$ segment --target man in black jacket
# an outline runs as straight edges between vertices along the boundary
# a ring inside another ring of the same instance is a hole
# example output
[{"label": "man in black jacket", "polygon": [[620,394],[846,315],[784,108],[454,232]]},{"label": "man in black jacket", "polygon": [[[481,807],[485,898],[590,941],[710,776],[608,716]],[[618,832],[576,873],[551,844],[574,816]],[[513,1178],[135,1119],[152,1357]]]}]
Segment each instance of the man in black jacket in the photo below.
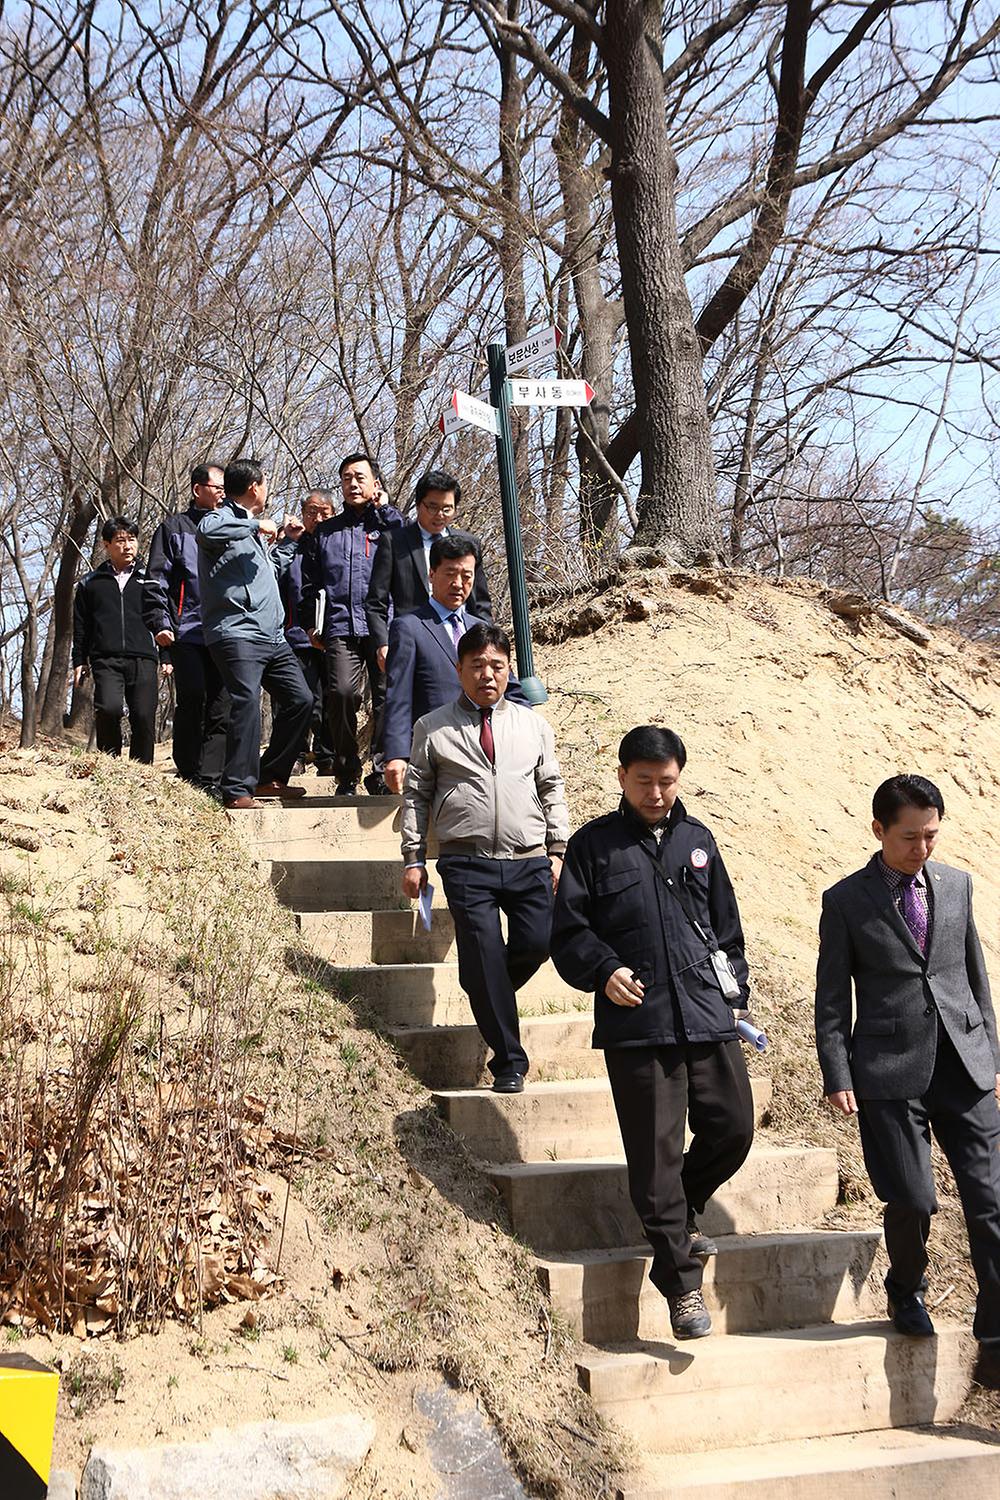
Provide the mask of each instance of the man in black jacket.
[{"label": "man in black jacket", "polygon": [[141,613],[145,579],[142,565],[137,562],[138,526],[126,517],[118,516],[107,521],[100,532],[108,559],[79,583],[75,593],[72,661],[74,685],[78,685],[89,668],[93,675],[96,740],[98,750],[118,757],[122,749],[121,720],[127,703],[130,727],[130,758],[149,764],[153,761],[157,696],[157,647]]},{"label": "man in black jacket", "polygon": [[388,653],[390,613],[397,618],[425,605],[431,592],[430,567],[430,550],[435,538],[460,535],[467,540],[475,561],[475,572],[469,605],[470,613],[478,619],[493,622],[493,607],[481,559],[481,548],[477,538],[454,529],[461,496],[459,480],[444,471],[431,469],[418,480],[414,492],[415,520],[402,527],[384,531],[379,538],[365,602],[365,612],[371,637],[376,644],[378,666],[385,671]]},{"label": "man in black jacket", "polygon": [[[708,827],[689,816],[676,795],[687,752],[677,734],[652,725],[631,729],[620,744],[618,774],[623,796],[618,810],[588,823],[570,839],[556,901],[551,948],[552,963],[568,983],[595,993],[594,1047],[603,1049],[625,1149],[631,1197],[653,1251],[650,1279],[667,1300],[675,1338],[701,1337],[712,1325],[701,1293],[702,1257],[717,1249],[698,1229],[695,1216],[747,1158],[753,1135],[753,1105],[748,1075],[735,1028],[734,1012],[747,1006],[748,974],[738,907],[723,861]],[[710,956],[720,949],[728,956],[740,996],[725,999]],[[694,1137],[686,1156],[682,1145],[688,1116]]]},{"label": "man in black jacket", "polygon": [[166,649],[173,672],[175,699],[172,754],[178,776],[218,797],[224,759],[231,700],[204,640],[201,617],[196,532],[201,520],[218,506],[223,497],[223,470],[215,464],[199,464],[191,470],[191,503],[185,511],[164,520],[156,529],[151,540],[143,602],[143,616],[159,647]]}]

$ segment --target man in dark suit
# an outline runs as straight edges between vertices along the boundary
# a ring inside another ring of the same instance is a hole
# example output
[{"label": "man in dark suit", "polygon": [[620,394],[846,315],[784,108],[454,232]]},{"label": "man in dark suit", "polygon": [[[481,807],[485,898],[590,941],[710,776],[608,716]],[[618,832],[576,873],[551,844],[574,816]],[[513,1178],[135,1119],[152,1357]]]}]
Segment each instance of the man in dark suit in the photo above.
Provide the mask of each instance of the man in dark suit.
[{"label": "man in dark suit", "polygon": [[900,1333],[929,1336],[934,1329],[923,1301],[930,1216],[937,1210],[930,1153],[932,1129],[952,1168],[961,1197],[979,1290],[974,1332],[981,1345],[980,1372],[994,1383],[1000,1364],[1000,1053],[988,979],[972,913],[971,882],[968,874],[930,860],[945,807],[939,789],[924,777],[900,774],[883,783],[873,796],[873,830],[882,847],[864,867],[824,893],[816,994],[816,1032],[825,1096],[838,1113],[858,1116],[865,1162],[875,1190],[884,1203],[885,1243],[891,1265],[886,1280],[890,1316]]},{"label": "man in dark suit", "polygon": [[[430,548],[429,571],[431,594],[424,604],[393,621],[389,642],[384,740],[386,785],[392,793],[401,793],[412,740],[413,727],[419,718],[459,696],[457,644],[467,629],[484,621],[467,608],[478,567],[474,539],[462,533],[436,537]],[[516,678],[511,676],[504,696],[524,706],[529,706]]]},{"label": "man in dark suit", "polygon": [[463,534],[471,543],[476,562],[471,597],[471,610],[478,619],[493,621],[493,608],[481,560],[481,549],[478,538],[452,531],[461,498],[461,488],[457,479],[443,471],[433,470],[424,474],[417,482],[414,493],[416,520],[397,530],[384,532],[380,537],[373,564],[365,605],[370,635],[377,645],[379,667],[385,669],[388,651],[390,606],[396,618],[426,604],[430,590],[429,557],[431,545],[437,536]]}]

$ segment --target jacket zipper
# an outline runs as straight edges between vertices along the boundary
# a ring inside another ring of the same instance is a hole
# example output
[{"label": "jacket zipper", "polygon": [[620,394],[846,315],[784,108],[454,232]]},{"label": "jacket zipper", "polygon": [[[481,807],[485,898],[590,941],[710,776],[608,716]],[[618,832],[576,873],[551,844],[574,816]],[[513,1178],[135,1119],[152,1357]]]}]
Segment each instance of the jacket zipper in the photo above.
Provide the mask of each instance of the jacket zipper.
[{"label": "jacket zipper", "polygon": [[[120,609],[122,655],[125,655],[125,626],[124,603],[124,589],[119,587]],[[115,580],[117,585],[117,577]]]}]

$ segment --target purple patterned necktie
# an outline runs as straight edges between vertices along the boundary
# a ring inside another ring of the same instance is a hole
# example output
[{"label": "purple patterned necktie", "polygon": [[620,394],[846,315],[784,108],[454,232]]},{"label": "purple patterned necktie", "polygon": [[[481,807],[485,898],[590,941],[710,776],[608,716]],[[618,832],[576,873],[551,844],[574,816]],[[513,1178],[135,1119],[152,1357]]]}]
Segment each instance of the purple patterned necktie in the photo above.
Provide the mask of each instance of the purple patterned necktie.
[{"label": "purple patterned necktie", "polygon": [[915,876],[904,876],[900,884],[901,898],[901,913],[921,953],[926,956],[928,932],[928,917],[927,910],[918,893]]},{"label": "purple patterned necktie", "polygon": [[462,637],[463,632],[459,615],[456,611],[447,616],[451,625],[453,641],[457,651],[458,644]]}]

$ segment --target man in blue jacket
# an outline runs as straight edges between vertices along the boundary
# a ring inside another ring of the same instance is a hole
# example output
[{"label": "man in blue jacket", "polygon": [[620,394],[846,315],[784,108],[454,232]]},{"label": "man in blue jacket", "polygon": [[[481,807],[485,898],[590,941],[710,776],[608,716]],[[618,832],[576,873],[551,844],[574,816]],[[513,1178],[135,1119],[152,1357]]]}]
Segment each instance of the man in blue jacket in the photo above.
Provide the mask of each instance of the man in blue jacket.
[{"label": "man in blue jacket", "polygon": [[172,755],[179,776],[217,796],[224,762],[229,700],[222,678],[204,642],[201,619],[196,534],[198,523],[223,499],[223,470],[215,464],[196,465],[191,472],[191,502],[186,511],[163,520],[151,538],[143,603],[143,617],[158,646],[165,651],[173,673],[175,700]]},{"label": "man in blue jacket", "polygon": [[365,788],[371,795],[385,792],[382,738],[386,684],[377,660],[377,645],[370,633],[364,607],[378,543],[384,530],[403,526],[403,517],[394,507],[381,501],[381,476],[371,457],[357,452],[343,459],[339,472],[344,505],[342,513],[318,526],[303,564],[302,619],[316,619],[317,602],[322,599],[322,628],[313,630],[311,639],[326,651],[326,702],[338,795],[354,795],[363,771],[356,730],[366,677],[371,697],[371,774],[365,778]]},{"label": "man in blue jacket", "polygon": [[[736,899],[719,850],[708,828],[688,814],[676,794],[687,751],[675,732],[655,726],[639,726],[625,735],[619,748],[619,780],[623,795],[618,809],[585,825],[569,840],[555,908],[550,956],[559,974],[574,987],[595,992],[594,1048],[603,1049],[625,1151],[631,1198],[654,1254],[649,1279],[667,1299],[675,1338],[702,1337],[712,1330],[702,1294],[702,1257],[717,1249],[699,1230],[695,1216],[747,1158],[753,1135],[753,1105],[748,1075],[735,1028],[734,1009],[746,1009],[749,979]],[[740,995],[725,997],[709,954],[722,950],[728,957]],[[693,1131],[691,1148],[683,1153],[686,1120]]]},{"label": "man in blue jacket", "polygon": [[[285,616],[270,550],[278,534],[274,522],[263,515],[267,494],[267,478],[256,459],[240,459],[228,465],[224,474],[225,504],[205,515],[197,532],[204,637],[229,692],[232,705],[221,789],[223,805],[234,810],[256,807],[258,798],[294,798],[306,795],[304,788],[287,786],[312,711],[313,699],[294,653],[284,636]],[[262,685],[271,696],[273,712],[271,741],[262,757],[260,751],[260,696]]]}]

